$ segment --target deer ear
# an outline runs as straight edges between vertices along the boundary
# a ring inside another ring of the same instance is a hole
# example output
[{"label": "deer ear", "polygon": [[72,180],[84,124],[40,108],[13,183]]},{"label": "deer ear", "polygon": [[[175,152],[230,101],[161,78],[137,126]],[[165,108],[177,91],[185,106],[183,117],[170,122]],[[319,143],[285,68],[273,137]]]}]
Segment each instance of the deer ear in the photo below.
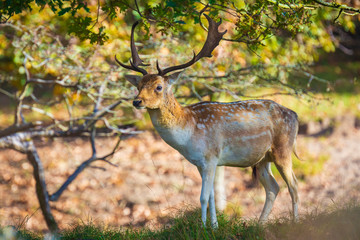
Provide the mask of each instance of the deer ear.
[{"label": "deer ear", "polygon": [[181,75],[184,71],[180,71],[182,72],[177,72],[170,75],[168,77],[169,84],[172,85],[177,82],[177,79],[178,81]]},{"label": "deer ear", "polygon": [[136,87],[138,87],[138,85],[142,78],[141,76],[133,75],[125,75],[126,80],[130,82],[130,83]]},{"label": "deer ear", "polygon": [[176,72],[168,76],[168,80],[170,85],[174,84],[179,79],[183,72],[184,71],[179,71],[181,72]]}]

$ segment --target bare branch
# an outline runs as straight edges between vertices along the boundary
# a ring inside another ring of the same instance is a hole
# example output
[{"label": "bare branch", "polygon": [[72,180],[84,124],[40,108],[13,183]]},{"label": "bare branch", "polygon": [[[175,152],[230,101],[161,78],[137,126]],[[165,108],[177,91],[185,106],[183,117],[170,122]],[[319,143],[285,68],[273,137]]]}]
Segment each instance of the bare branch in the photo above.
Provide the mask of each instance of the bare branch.
[{"label": "bare branch", "polygon": [[71,174],[65,182],[54,194],[50,195],[49,200],[52,201],[57,201],[61,195],[67,188],[76,178],[88,165],[94,161],[94,157],[93,159],[92,157],[82,163],[74,172],[75,173]]},{"label": "bare branch", "polygon": [[143,16],[139,8],[138,4],[136,0],[133,1],[135,1],[135,5],[138,13],[140,16],[140,17],[144,17]]},{"label": "bare branch", "polygon": [[38,154],[35,146],[32,141],[24,142],[26,146],[27,151],[26,153],[29,160],[33,167],[33,172],[34,178],[36,182],[36,189],[37,197],[47,225],[50,231],[54,232],[58,231],[58,227],[56,222],[51,212],[49,202],[49,198],[46,185],[44,171],[43,167]]},{"label": "bare branch", "polygon": [[51,113],[45,111],[45,110],[35,107],[27,105],[23,105],[22,108],[25,109],[31,110],[37,112],[46,116],[50,118],[55,122],[57,122],[57,121]]},{"label": "bare branch", "polygon": [[315,0],[313,1],[323,6],[337,9],[342,10],[348,11],[352,12],[356,14],[360,14],[360,9],[352,7],[342,4],[337,3],[333,1],[330,3],[331,2],[327,2],[320,0]]},{"label": "bare branch", "polygon": [[26,123],[19,125],[13,125],[3,130],[0,130],[0,138],[5,137],[3,136],[8,136],[16,133],[19,132],[25,131],[35,127],[38,126],[42,125],[42,123],[41,121],[38,121],[34,122]]},{"label": "bare branch", "polygon": [[26,66],[28,55],[26,54],[24,59],[23,64],[26,74],[26,82],[20,94],[17,98],[17,105],[15,111],[15,115],[14,124],[18,125],[24,122],[24,120],[22,116],[22,104],[23,100],[25,97],[29,86],[27,84],[30,77],[30,74]]},{"label": "bare branch", "polygon": [[106,118],[102,118],[98,120],[102,120],[107,128],[114,131],[119,133],[126,134],[130,135],[137,134],[141,133],[143,131],[135,131],[134,128],[132,128],[122,129],[117,127],[111,126]]},{"label": "bare branch", "polygon": [[94,115],[90,116],[92,117],[92,120],[86,122],[86,126],[89,127],[95,124],[97,121],[116,107],[122,102],[123,102],[123,99],[121,99],[116,102],[92,114]]},{"label": "bare branch", "polygon": [[0,148],[9,148],[18,151],[22,153],[26,153],[27,150],[26,149],[23,143],[24,139],[18,134],[15,134],[13,135],[0,138]]},{"label": "bare branch", "polygon": [[[66,107],[69,117],[69,119],[70,119],[74,118],[72,116],[72,107],[69,102],[68,98],[64,95],[63,96],[65,101]],[[72,123],[74,122],[70,121],[70,128],[72,128]]]},{"label": "bare branch", "polygon": [[120,144],[123,139],[122,135],[118,137],[118,140],[113,149],[110,153],[100,158],[95,159],[97,160],[101,160],[106,162],[111,165],[115,167],[118,167],[118,165],[114,164],[107,160],[107,158],[112,157],[118,150]]},{"label": "bare branch", "polygon": [[16,96],[13,94],[12,94],[9,92],[5,90],[0,88],[0,93],[2,93],[10,98],[15,99],[16,99]]},{"label": "bare branch", "polygon": [[194,81],[192,81],[191,88],[192,92],[194,93],[197,98],[197,99],[201,101],[202,99],[202,98],[196,90],[195,86]]},{"label": "bare branch", "polygon": [[91,146],[92,151],[92,155],[91,157],[92,159],[96,159],[97,157],[96,153],[97,153],[96,149],[95,138],[96,132],[96,128],[93,126],[91,130],[90,138],[89,138]]},{"label": "bare branch", "polygon": [[[108,154],[100,158],[96,158],[94,154],[94,149],[93,151],[93,155],[87,160],[82,163],[68,178],[64,183],[55,193],[50,196],[50,201],[57,201],[70,184],[72,183],[81,172],[93,162],[97,160],[105,161],[113,166],[118,166],[116,165],[111,163],[107,160],[105,159],[116,153],[116,151],[120,143],[121,139],[120,136],[116,144],[111,153]],[[94,144],[91,139],[92,145]]]},{"label": "bare branch", "polygon": [[105,90],[107,86],[107,77],[102,83],[99,89],[98,97],[95,103],[93,113],[94,111],[94,114],[98,111],[101,106],[102,101],[103,99],[103,95]]},{"label": "bare branch", "polygon": [[100,10],[101,6],[100,4],[100,0],[98,0],[97,3],[98,7],[97,5],[97,15],[96,19],[94,23],[90,28],[90,29],[94,28],[99,21]]},{"label": "bare branch", "polygon": [[42,84],[47,85],[52,84],[56,84],[66,88],[75,88],[79,86],[79,83],[69,84],[65,83],[65,81],[69,79],[69,76],[66,76],[65,78],[59,81],[60,80],[47,80],[36,78],[31,78],[26,82],[31,83]]},{"label": "bare branch", "polygon": [[285,9],[297,9],[301,8],[312,9],[315,7],[311,5],[305,5],[300,3],[296,4],[284,4],[277,2],[279,1],[273,0],[267,0],[267,2],[271,3]]}]

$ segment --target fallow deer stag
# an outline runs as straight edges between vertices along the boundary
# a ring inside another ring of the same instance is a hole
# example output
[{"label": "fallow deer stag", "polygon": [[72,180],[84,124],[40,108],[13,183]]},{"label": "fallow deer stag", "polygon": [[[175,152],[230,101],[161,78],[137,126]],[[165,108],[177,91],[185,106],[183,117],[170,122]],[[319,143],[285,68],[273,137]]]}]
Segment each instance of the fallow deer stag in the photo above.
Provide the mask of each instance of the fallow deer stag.
[{"label": "fallow deer stag", "polygon": [[185,158],[197,167],[202,179],[202,186],[200,199],[201,205],[202,220],[205,225],[208,202],[209,206],[211,224],[214,228],[218,225],[216,215],[213,184],[216,166],[253,167],[258,172],[257,176],[264,187],[266,192],[266,201],[259,220],[263,222],[267,219],[279,190],[279,187],[272,174],[270,166],[273,161],[287,185],[292,199],[293,216],[296,220],[298,216],[298,204],[297,181],[292,169],[291,155],[294,149],[298,128],[297,114],[293,111],[270,100],[251,100],[225,103],[215,102],[202,102],[187,106],[181,106],[174,97],[171,86],[178,80],[182,72],[168,73],[189,67],[202,58],[209,57],[226,32],[219,32],[218,28],[221,22],[216,22],[208,16],[204,14],[209,23],[207,39],[201,51],[188,62],[184,64],[161,69],[157,61],[158,74],[149,74],[141,66],[146,66],[140,58],[134,43],[134,29],[138,22],[132,26],[131,39],[132,60],[128,66],[116,60],[122,67],[142,73],[145,76],[126,75],[127,80],[138,88],[139,93],[132,104],[139,109],[146,108],[151,118],[153,125],[164,141],[181,153]]}]

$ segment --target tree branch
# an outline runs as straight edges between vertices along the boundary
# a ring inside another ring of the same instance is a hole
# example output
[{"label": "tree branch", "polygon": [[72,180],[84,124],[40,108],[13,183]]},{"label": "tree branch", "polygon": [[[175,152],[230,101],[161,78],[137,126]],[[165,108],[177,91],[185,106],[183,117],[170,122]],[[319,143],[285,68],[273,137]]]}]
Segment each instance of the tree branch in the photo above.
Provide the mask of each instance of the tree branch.
[{"label": "tree branch", "polygon": [[359,9],[342,4],[339,4],[335,2],[334,1],[330,3],[331,2],[327,2],[320,0],[315,0],[313,1],[323,6],[337,9],[342,10],[353,12],[356,14],[360,14],[360,9]]},{"label": "tree branch", "polygon": [[70,88],[74,88],[78,87],[78,83],[70,84],[66,84],[65,81],[66,80],[70,77],[66,76],[65,78],[59,81],[60,80],[47,80],[36,78],[32,78],[27,81],[29,83],[33,83],[45,85],[55,84],[59,85],[63,87]]},{"label": "tree branch", "polygon": [[93,153],[91,157],[87,160],[82,163],[68,178],[64,183],[55,193],[50,196],[50,201],[57,201],[70,184],[74,181],[81,172],[92,163],[95,161],[99,160],[104,161],[112,165],[117,167],[118,166],[112,163],[105,159],[116,153],[116,151],[120,143],[121,139],[121,137],[120,136],[116,144],[111,153],[108,154],[100,158],[96,158],[96,150],[93,135],[90,138],[91,144],[93,151]]},{"label": "tree branch", "polygon": [[0,138],[11,135],[15,133],[25,131],[35,127],[38,126],[42,125],[42,123],[41,121],[38,121],[34,122],[26,123],[19,125],[12,125],[9,127],[3,130],[0,130]]},{"label": "tree branch", "polygon": [[47,225],[51,232],[56,232],[59,230],[56,222],[51,212],[51,209],[49,203],[49,198],[46,185],[45,179],[44,170],[35,146],[32,141],[28,141],[24,143],[26,147],[26,153],[29,160],[33,167],[33,172],[34,178],[36,182],[36,189],[37,197]]}]

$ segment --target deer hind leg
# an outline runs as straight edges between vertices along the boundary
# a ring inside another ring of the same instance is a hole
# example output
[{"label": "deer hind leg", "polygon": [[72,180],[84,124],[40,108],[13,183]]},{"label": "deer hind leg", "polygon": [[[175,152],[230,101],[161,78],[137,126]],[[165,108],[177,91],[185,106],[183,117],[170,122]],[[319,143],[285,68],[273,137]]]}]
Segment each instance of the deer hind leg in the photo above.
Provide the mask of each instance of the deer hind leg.
[{"label": "deer hind leg", "polygon": [[225,209],[226,205],[226,198],[224,178],[225,172],[225,167],[223,166],[218,166],[216,169],[214,185],[215,194],[215,198],[216,208],[221,211],[222,211]]},{"label": "deer hind leg", "polygon": [[285,182],[287,184],[290,195],[291,195],[293,212],[293,218],[296,222],[298,219],[298,204],[299,200],[297,188],[297,180],[295,175],[292,169],[292,165],[291,154],[289,154],[289,156],[285,159],[284,160],[286,161],[276,161],[275,164]]},{"label": "deer hind leg", "polygon": [[259,220],[261,222],[265,222],[267,219],[272,209],[273,205],[274,202],[279,191],[279,187],[271,171],[271,163],[265,160],[260,163],[260,164],[256,166],[256,167],[259,172],[259,179],[265,190],[266,194],[266,199],[265,204],[260,217]]}]

